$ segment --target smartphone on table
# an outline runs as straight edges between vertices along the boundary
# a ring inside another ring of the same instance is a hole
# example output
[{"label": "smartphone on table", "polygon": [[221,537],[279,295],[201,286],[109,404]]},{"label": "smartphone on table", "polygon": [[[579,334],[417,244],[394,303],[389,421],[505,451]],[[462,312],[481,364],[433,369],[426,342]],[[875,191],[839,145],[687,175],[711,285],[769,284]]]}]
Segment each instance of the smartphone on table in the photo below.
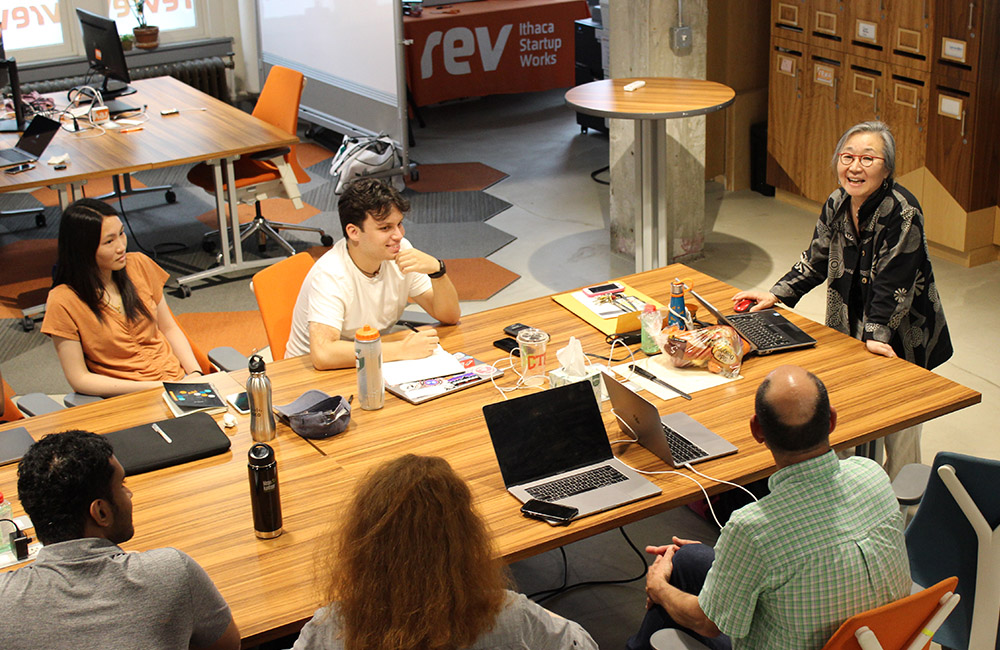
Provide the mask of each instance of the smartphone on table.
[{"label": "smartphone on table", "polygon": [[518,333],[522,330],[526,329],[530,329],[530,326],[519,323],[517,323],[510,325],[506,326],[503,330],[504,333],[511,337],[516,337]]},{"label": "smartphone on table", "polygon": [[519,345],[516,339],[512,338],[503,338],[493,342],[494,346],[508,353],[508,354],[513,353],[513,356],[520,357],[520,352]]},{"label": "smartphone on table", "polygon": [[26,162],[10,167],[5,170],[5,173],[12,175],[27,171],[35,168],[35,164]]},{"label": "smartphone on table", "polygon": [[243,392],[227,395],[226,399],[240,414],[250,414],[247,391],[243,391]]},{"label": "smartphone on table", "polygon": [[624,286],[616,281],[603,284],[583,288],[582,291],[585,296],[592,297],[609,294],[622,293],[624,290]]},{"label": "smartphone on table", "polygon": [[521,511],[524,516],[543,520],[554,525],[566,525],[579,514],[578,508],[533,499],[524,503],[521,508]]}]

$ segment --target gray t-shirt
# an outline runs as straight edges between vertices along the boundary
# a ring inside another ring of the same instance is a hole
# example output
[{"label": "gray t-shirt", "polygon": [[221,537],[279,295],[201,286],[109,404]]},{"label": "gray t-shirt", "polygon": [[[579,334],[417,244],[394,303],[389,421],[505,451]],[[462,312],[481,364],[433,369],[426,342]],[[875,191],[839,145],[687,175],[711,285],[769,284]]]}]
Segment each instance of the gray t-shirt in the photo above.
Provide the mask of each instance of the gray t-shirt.
[{"label": "gray t-shirt", "polygon": [[139,553],[127,553],[110,541],[99,538],[83,538],[50,545],[41,549],[35,562],[16,571],[0,574],[0,628],[4,650],[38,650],[42,648],[71,647],[75,650],[102,649],[186,649],[190,646],[210,646],[220,639],[232,619],[229,607],[204,570],[186,554],[174,548],[163,548]]},{"label": "gray t-shirt", "polygon": [[[468,650],[561,650],[573,648],[596,650],[598,646],[587,632],[578,624],[554,614],[520,594],[508,591],[506,607],[499,614],[493,629],[483,634]],[[304,627],[292,650],[344,650],[343,639],[338,637],[340,630],[335,610],[328,606],[319,609]]]}]

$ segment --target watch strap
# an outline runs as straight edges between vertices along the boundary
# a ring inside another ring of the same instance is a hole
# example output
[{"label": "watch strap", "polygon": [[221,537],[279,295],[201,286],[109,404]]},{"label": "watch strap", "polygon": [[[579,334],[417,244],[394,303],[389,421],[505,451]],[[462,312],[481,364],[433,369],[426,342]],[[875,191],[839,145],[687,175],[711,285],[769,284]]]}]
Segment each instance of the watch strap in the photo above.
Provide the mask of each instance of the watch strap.
[{"label": "watch strap", "polygon": [[440,278],[444,276],[446,272],[446,268],[445,264],[442,260],[438,259],[439,265],[439,269],[437,272],[428,274],[428,277],[432,279],[436,279]]}]

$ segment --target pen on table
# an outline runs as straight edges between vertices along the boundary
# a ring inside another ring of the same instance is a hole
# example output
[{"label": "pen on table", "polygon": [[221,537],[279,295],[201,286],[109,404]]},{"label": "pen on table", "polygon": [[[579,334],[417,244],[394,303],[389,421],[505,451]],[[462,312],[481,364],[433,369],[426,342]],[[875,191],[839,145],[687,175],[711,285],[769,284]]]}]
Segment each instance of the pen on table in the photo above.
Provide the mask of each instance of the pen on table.
[{"label": "pen on table", "polygon": [[666,382],[660,379],[648,371],[634,364],[630,364],[629,367],[637,374],[647,380],[665,387],[676,393],[687,400],[692,400],[692,396],[686,393]]},{"label": "pen on table", "polygon": [[161,436],[168,444],[172,444],[172,439],[155,423],[151,424],[151,428]]},{"label": "pen on table", "polygon": [[135,127],[120,129],[119,133],[129,133],[143,130],[143,126],[138,126],[136,127]]}]

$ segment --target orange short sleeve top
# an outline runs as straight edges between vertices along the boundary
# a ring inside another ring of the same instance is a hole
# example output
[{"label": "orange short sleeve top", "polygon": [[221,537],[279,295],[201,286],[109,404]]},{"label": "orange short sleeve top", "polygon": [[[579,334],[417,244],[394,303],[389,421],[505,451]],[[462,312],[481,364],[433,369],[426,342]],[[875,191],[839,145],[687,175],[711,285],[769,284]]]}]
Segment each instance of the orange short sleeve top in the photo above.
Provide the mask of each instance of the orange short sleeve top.
[{"label": "orange short sleeve top", "polygon": [[[165,336],[159,329],[154,319],[140,318],[134,323],[108,305],[102,305],[102,322],[68,285],[60,284],[50,291],[46,304],[46,311],[41,330],[43,334],[80,341],[88,370],[94,373],[127,380],[170,381],[183,378],[185,373]],[[170,275],[143,253],[129,253],[126,257],[126,270],[141,300],[155,317],[157,306],[163,295],[163,288]]]}]

